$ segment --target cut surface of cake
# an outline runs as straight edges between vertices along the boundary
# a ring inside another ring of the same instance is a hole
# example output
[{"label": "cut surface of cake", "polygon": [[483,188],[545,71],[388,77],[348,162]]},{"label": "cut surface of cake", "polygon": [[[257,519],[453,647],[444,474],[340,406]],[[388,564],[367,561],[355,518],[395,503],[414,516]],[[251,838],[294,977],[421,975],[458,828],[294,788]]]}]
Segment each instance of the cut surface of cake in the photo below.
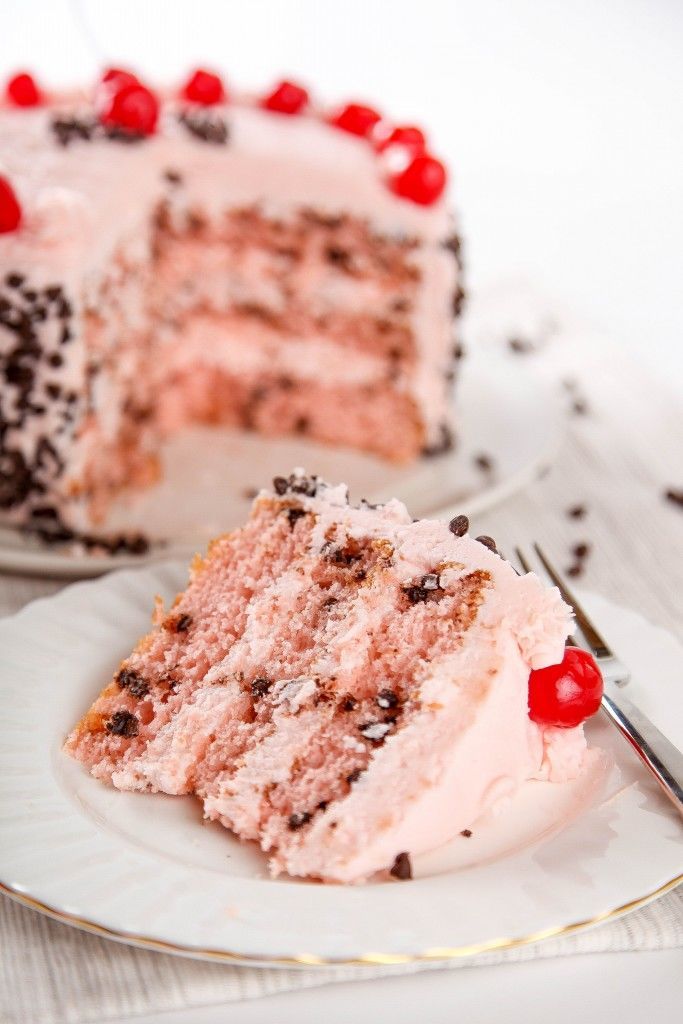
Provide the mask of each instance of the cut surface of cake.
[{"label": "cut surface of cake", "polygon": [[546,589],[533,574],[521,576],[493,550],[466,534],[467,522],[413,521],[401,503],[350,505],[345,485],[333,486],[298,471],[258,495],[245,527],[217,539],[192,566],[189,584],[168,610],[157,604],[154,629],[140,641],[66,741],[66,749],[96,777],[120,789],[197,795],[206,813],[245,840],[255,840],[269,856],[272,872],[343,882],[361,881],[387,869],[405,877],[409,858],[445,843],[533,778],[561,782],[581,774],[587,750],[582,728],[551,728],[530,720],[528,706],[529,672],[561,662],[572,616],[555,589]]},{"label": "cut surface of cake", "polygon": [[210,107],[176,93],[151,98],[159,105],[157,121],[138,132],[102,117],[101,85],[95,93],[48,97],[31,108],[0,104],[0,179],[19,204],[21,218],[12,231],[0,225],[0,515],[58,539],[99,526],[114,495],[156,480],[160,441],[189,423],[225,425],[273,435],[291,434],[361,450],[399,462],[447,449],[452,437],[450,392],[458,346],[453,332],[462,300],[459,242],[442,188],[424,194],[422,178],[400,190],[390,161],[402,156],[429,171],[445,174],[437,159],[388,142],[392,128],[378,118],[358,124],[358,105],[348,105],[336,118],[308,104],[291,117],[257,97],[213,98]]}]

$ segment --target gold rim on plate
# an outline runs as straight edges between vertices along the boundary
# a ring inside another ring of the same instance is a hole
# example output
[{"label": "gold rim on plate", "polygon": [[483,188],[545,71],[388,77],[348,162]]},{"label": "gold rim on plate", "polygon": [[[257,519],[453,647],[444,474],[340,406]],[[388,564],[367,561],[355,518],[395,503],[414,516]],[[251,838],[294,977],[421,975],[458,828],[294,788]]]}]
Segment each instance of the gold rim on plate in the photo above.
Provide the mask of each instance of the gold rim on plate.
[{"label": "gold rim on plate", "polygon": [[145,936],[117,931],[84,918],[58,910],[11,887],[0,881],[0,891],[31,909],[38,911],[58,921],[103,937],[155,951],[207,960],[252,966],[311,967],[370,966],[408,964],[452,960],[492,952],[507,951],[547,939],[570,935],[595,925],[609,921],[641,907],[676,888],[683,880],[682,873],[648,893],[614,908],[578,922],[546,928],[522,937],[493,939],[485,942],[459,947],[437,947],[415,954],[388,954],[369,952],[358,958],[346,959],[328,959],[312,954],[303,953],[288,957],[261,956],[179,945]]}]

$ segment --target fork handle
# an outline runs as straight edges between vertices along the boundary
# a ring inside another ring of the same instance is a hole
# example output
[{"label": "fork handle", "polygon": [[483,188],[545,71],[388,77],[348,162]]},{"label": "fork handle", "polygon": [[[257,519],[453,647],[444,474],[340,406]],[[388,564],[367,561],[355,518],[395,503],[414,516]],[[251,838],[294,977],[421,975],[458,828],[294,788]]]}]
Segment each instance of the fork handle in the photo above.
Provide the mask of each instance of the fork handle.
[{"label": "fork handle", "polygon": [[604,691],[602,702],[602,708],[650,771],[680,814],[683,815],[683,755],[631,701],[624,694]]}]

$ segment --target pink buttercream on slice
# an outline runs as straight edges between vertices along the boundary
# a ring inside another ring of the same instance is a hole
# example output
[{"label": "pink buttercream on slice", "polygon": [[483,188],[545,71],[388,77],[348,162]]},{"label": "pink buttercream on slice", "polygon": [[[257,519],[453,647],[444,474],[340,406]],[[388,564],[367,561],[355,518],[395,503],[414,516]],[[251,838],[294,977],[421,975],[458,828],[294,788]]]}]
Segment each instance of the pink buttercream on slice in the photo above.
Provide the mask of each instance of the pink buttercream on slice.
[{"label": "pink buttercream on slice", "polygon": [[[246,527],[218,540],[173,609],[125,662],[124,684],[112,683],[68,740],[67,748],[96,774],[120,788],[198,794],[206,812],[245,839],[254,839],[270,854],[272,871],[345,882],[359,881],[390,868],[399,852],[417,855],[442,844],[509,799],[527,779],[566,781],[583,773],[586,746],[582,728],[563,730],[538,727],[527,715],[529,670],[560,661],[572,620],[556,589],[545,589],[534,575],[520,577],[500,556],[469,537],[455,537],[442,521],[413,521],[400,501],[378,507],[349,505],[345,486],[331,487],[298,471],[271,492],[261,492]],[[140,716],[135,736],[111,735],[107,723],[118,709]],[[135,687],[145,687],[144,700],[136,704]]]}]

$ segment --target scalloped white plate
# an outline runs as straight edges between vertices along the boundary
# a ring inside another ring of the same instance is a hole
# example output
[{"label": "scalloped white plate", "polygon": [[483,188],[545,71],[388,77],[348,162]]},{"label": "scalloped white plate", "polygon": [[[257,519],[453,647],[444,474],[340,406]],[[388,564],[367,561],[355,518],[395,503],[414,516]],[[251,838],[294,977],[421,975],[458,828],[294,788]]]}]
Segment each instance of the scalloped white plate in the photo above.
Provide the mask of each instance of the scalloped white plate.
[{"label": "scalloped white plate", "polygon": [[[346,481],[356,500],[362,496],[373,502],[399,496],[417,517],[448,508],[471,515],[498,503],[527,484],[544,467],[551,465],[560,443],[565,420],[555,384],[533,359],[511,355],[505,346],[484,343],[479,337],[463,366],[456,399],[459,422],[457,446],[451,453],[401,468],[360,453],[327,447],[297,438],[268,439],[249,433],[210,428],[191,428],[169,441],[162,451],[163,482],[115,505],[105,526],[109,531],[141,530],[151,538],[166,540],[168,547],[142,558],[87,555],[68,548],[49,548],[9,527],[0,528],[0,569],[64,577],[93,576],[129,564],[187,557],[218,533],[234,528],[246,519],[252,492],[275,476],[301,466],[331,481]],[[490,456],[494,469],[490,474],[477,468],[474,459],[480,453]]]},{"label": "scalloped white plate", "polygon": [[[189,956],[267,964],[369,963],[448,958],[527,942],[587,926],[639,905],[680,880],[683,864],[683,832],[679,819],[629,749],[602,718],[589,724],[590,740],[617,761],[580,786],[531,783],[498,817],[481,820],[470,839],[459,837],[442,849],[416,860],[414,882],[381,882],[355,887],[327,886],[267,877],[264,858],[252,844],[243,844],[218,825],[203,825],[198,802],[192,799],[120,793],[96,781],[60,750],[65,735],[148,624],[154,593],[168,597],[185,584],[186,569],[174,563],[112,574],[98,581],[76,584],[0,623],[0,889],[58,919],[124,941]],[[683,696],[679,679],[682,649],[673,637],[605,600],[589,594],[580,596],[634,672],[633,697],[674,742],[683,743]]]}]

